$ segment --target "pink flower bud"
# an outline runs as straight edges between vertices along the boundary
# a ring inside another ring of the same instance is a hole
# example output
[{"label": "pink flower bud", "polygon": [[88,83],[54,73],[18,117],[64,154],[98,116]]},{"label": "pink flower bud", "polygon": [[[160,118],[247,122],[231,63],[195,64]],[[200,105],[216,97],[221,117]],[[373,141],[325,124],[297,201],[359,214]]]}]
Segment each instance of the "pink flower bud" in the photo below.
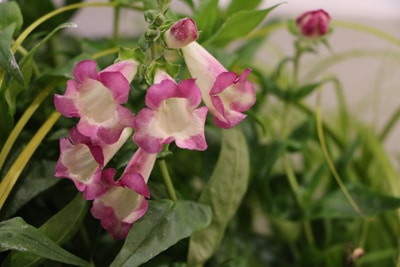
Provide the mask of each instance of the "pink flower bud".
[{"label": "pink flower bud", "polygon": [[175,23],[165,32],[164,36],[164,40],[168,48],[181,48],[198,39],[198,31],[196,26],[195,21],[189,18],[185,18],[180,20]]},{"label": "pink flower bud", "polygon": [[330,18],[329,14],[325,11],[321,9],[317,10],[311,11],[306,12],[297,18],[296,21],[297,26],[302,36],[311,38],[324,36],[328,32],[329,26]]}]

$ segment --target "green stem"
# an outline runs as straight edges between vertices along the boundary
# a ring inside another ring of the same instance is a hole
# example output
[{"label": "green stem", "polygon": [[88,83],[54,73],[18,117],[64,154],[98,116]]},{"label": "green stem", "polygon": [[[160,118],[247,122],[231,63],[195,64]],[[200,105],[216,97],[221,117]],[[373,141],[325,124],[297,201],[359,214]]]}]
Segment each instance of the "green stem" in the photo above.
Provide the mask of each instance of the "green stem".
[{"label": "green stem", "polygon": [[363,215],[360,209],[357,204],[351,196],[340,177],[339,173],[338,173],[334,164],[331,158],[327,148],[322,126],[321,105],[321,91],[319,88],[317,91],[317,104],[315,113],[317,125],[317,132],[320,143],[321,149],[327,163],[336,181],[344,195],[347,200],[355,212],[361,216]]},{"label": "green stem", "polygon": [[[295,196],[296,200],[298,204],[303,211],[304,207],[302,200],[299,198],[300,187],[297,181],[296,177],[288,156],[285,152],[284,157],[284,163],[286,172],[291,189],[293,192]],[[304,221],[303,223],[303,227],[305,232],[306,238],[309,244],[311,245],[315,244],[315,239],[312,232],[312,228],[310,222],[308,221]]]},{"label": "green stem", "polygon": [[118,6],[116,6],[114,10],[114,14],[113,29],[113,40],[115,44],[117,44],[119,40],[119,34],[120,16],[120,7]]},{"label": "green stem", "polygon": [[114,47],[116,48],[112,48],[98,52],[92,55],[93,60],[94,59],[97,59],[111,54],[115,54],[119,52],[119,47]]},{"label": "green stem", "polygon": [[299,75],[299,67],[300,59],[302,52],[300,45],[298,42],[296,42],[295,47],[296,47],[296,51],[295,55],[293,59],[293,76],[292,87],[293,89],[297,88]]},{"label": "green stem", "polygon": [[168,169],[166,163],[164,159],[163,159],[159,161],[159,166],[161,170],[162,175],[164,180],[164,182],[167,188],[168,193],[171,199],[171,200],[176,201],[177,199],[176,195],[172,181],[171,177],[170,177]]}]

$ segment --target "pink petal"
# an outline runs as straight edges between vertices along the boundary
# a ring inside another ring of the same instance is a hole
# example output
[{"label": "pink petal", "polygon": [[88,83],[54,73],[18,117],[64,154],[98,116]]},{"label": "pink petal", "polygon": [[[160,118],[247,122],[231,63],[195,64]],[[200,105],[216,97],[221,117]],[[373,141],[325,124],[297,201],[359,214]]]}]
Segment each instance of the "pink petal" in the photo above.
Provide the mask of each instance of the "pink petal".
[{"label": "pink petal", "polygon": [[86,79],[90,79],[97,80],[98,78],[97,66],[96,61],[92,60],[83,60],[78,63],[74,69],[73,73],[76,78],[77,81],[81,83],[85,81]]},{"label": "pink petal", "polygon": [[109,66],[99,73],[108,72],[120,72],[130,84],[131,80],[132,81],[137,71],[138,63],[133,60],[125,60],[118,62]]},{"label": "pink petal", "polygon": [[119,72],[101,72],[99,75],[99,81],[106,87],[110,90],[116,103],[118,104],[122,104],[127,102],[129,94],[130,86],[128,80]]}]

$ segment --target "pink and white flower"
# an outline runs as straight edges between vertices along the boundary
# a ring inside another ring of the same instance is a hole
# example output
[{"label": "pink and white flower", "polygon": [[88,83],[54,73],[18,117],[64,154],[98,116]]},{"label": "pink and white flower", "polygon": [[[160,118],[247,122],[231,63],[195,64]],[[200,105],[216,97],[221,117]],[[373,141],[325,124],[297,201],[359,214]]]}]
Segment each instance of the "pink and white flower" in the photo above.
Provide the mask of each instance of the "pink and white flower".
[{"label": "pink and white flower", "polygon": [[134,222],[143,216],[146,212],[148,207],[148,203],[146,199],[150,197],[150,193],[147,184],[149,178],[155,162],[157,154],[150,154],[139,148],[134,155],[126,167],[121,177],[118,181],[114,181],[114,169],[109,169],[103,172],[103,178],[107,183],[111,185],[105,193],[101,197],[94,199],[91,212],[94,217],[101,220],[101,224],[111,235],[115,239],[125,239]]},{"label": "pink and white flower", "polygon": [[109,66],[99,73],[96,69],[96,62],[92,60],[85,60],[78,63],[74,70],[75,80],[69,80],[67,83],[67,88],[64,95],[55,95],[54,100],[56,109],[62,114],[67,117],[80,117],[77,127],[78,131],[82,134],[100,142],[111,144],[117,141],[123,129],[127,127],[132,127],[134,118],[130,110],[120,105],[127,102],[130,89],[130,82],[136,73],[138,64],[132,60],[124,60]]},{"label": "pink and white flower", "polygon": [[201,96],[198,87],[193,79],[188,79],[177,84],[168,74],[163,71],[158,71],[155,76],[154,80],[155,84],[148,89],[145,100],[147,107],[138,112],[134,121],[135,131],[132,139],[137,143],[139,147],[149,153],[156,153],[162,151],[163,145],[175,141],[177,147],[196,150],[205,150],[207,146],[204,133],[204,127],[207,111],[207,107],[203,107],[197,108],[201,101]]},{"label": "pink and white flower", "polygon": [[256,100],[254,87],[252,83],[246,79],[251,69],[246,69],[240,76],[236,73],[227,71],[221,63],[216,59],[204,48],[196,42],[193,42],[188,45],[181,48],[186,64],[191,75],[194,78],[201,91],[202,99],[212,115],[215,125],[222,128],[230,128],[236,125],[247,116],[243,113],[252,107]]},{"label": "pink and white flower", "polygon": [[122,133],[119,140],[115,143],[111,145],[98,144],[93,143],[91,139],[83,135],[74,127],[71,129],[69,138],[60,138],[60,155],[55,168],[55,176],[61,178],[67,178],[72,180],[78,190],[83,192],[85,199],[91,200],[101,195],[107,190],[108,186],[101,178],[103,168],[121,147],[132,133],[132,128],[126,128]]},{"label": "pink and white flower", "polygon": [[188,18],[175,22],[168,31],[164,35],[164,41],[169,48],[181,48],[186,64],[191,75],[194,78],[201,91],[202,98],[205,104],[213,116],[214,122],[218,127],[225,128],[230,128],[236,125],[247,116],[241,112],[247,111],[255,102],[255,93],[253,84],[246,79],[251,69],[246,69],[240,76],[234,72],[227,71],[222,64],[197,42],[198,32],[194,21]]}]

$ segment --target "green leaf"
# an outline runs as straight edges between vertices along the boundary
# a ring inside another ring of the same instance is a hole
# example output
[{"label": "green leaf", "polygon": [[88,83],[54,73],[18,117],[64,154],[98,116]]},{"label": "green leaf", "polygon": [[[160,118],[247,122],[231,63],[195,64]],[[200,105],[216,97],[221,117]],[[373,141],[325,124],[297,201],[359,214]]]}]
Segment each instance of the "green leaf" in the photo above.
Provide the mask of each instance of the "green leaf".
[{"label": "green leaf", "polygon": [[[59,212],[52,217],[45,223],[39,229],[52,240],[58,244],[62,244],[69,240],[79,229],[84,218],[87,213],[89,207],[88,202],[83,198],[81,193],[78,193],[76,197],[66,206]],[[37,266],[45,259],[37,255],[23,252],[14,252],[10,254],[10,261],[8,266],[13,266],[17,267],[22,266],[28,267]]]},{"label": "green leaf", "polygon": [[323,82],[318,82],[316,83],[308,84],[301,86],[298,88],[293,88],[285,90],[283,90],[277,87],[274,87],[272,91],[276,96],[286,101],[297,101],[302,99],[306,97],[316,90],[322,83]]},{"label": "green leaf", "polygon": [[204,228],[209,225],[211,218],[211,211],[207,206],[193,202],[185,201],[178,201],[174,202],[169,200],[162,200],[160,201],[149,201],[149,208],[145,216],[140,220],[134,224],[121,250],[111,265],[115,267],[127,266],[132,267],[137,266],[148,261],[156,255],[165,250],[176,243],[180,240],[189,236],[194,232]]},{"label": "green leaf", "polygon": [[61,180],[54,177],[54,170],[55,162],[45,160],[41,160],[30,163],[28,171],[24,171],[24,175],[22,175],[12,192],[7,201],[5,206],[1,209],[0,216],[3,219],[8,218],[15,214],[19,209],[40,193],[44,191],[52,186]]},{"label": "green leaf", "polygon": [[[63,23],[57,27],[44,38],[29,51],[22,59],[19,64],[21,70],[21,74],[25,82],[25,83],[29,83],[31,79],[34,63],[33,57],[40,47],[44,44],[60,30],[66,28],[76,27],[77,25],[73,23]],[[23,91],[28,88],[25,84],[21,84],[20,81],[16,82],[16,80],[11,80],[7,87],[5,91],[5,97],[10,108],[11,114],[15,113],[17,97]]]},{"label": "green leaf", "polygon": [[247,35],[251,31],[259,25],[269,13],[271,11],[279,5],[276,5],[270,8],[262,10],[245,10],[235,13],[227,19],[223,25],[219,29],[206,43],[211,43],[216,45],[223,46],[232,41],[243,37]]},{"label": "green leaf", "polygon": [[205,229],[193,234],[190,240],[188,260],[189,266],[202,266],[215,252],[218,248],[224,235],[225,230],[230,220],[234,216],[247,189],[249,176],[249,156],[246,141],[240,128],[236,127],[235,128],[223,131],[221,150],[217,163],[213,172],[200,197],[199,202],[211,206],[213,213],[213,218],[210,226]]},{"label": "green leaf", "polygon": [[28,224],[20,217],[16,217],[6,221],[0,222],[0,252],[8,250],[13,250],[26,252],[41,256],[42,257],[56,261],[78,266],[90,266],[89,263],[70,253],[59,246],[40,231],[34,227]]},{"label": "green leaf", "polygon": [[12,36],[13,33],[15,29],[15,24],[12,24],[1,31],[0,32],[0,67],[4,69],[13,77],[20,83],[22,84],[24,83],[24,79],[14,56],[11,50]]},{"label": "green leaf", "polygon": [[287,147],[286,143],[276,140],[266,144],[262,144],[252,150],[253,152],[251,156],[251,163],[256,173],[260,179],[265,179],[271,175],[271,172],[275,164],[283,154]]},{"label": "green leaf", "polygon": [[243,10],[247,10],[256,9],[259,4],[260,4],[262,0],[245,0],[247,1],[239,0],[231,0],[226,12],[228,13],[226,14],[232,14]]},{"label": "green leaf", "polygon": [[195,13],[193,18],[195,21],[198,29],[200,33],[198,41],[201,42],[208,39],[212,35],[214,31],[218,13],[218,0],[205,0],[200,2],[199,6],[195,9]]},{"label": "green leaf", "polygon": [[314,136],[316,132],[316,127],[314,118],[310,118],[295,128],[293,130],[290,134],[288,140],[288,145],[287,150],[291,152],[296,152],[301,150],[306,144],[309,139]]},{"label": "green leaf", "polygon": [[[370,189],[359,185],[353,185],[348,187],[348,190],[351,196],[360,208],[363,215],[370,216],[378,214],[386,211],[398,209],[400,206],[400,198],[396,198],[371,191]],[[324,218],[360,218],[359,214],[355,212],[344,196],[341,190],[338,189],[324,197],[316,203],[307,211],[305,216],[309,219]]]},{"label": "green leaf", "polygon": [[13,34],[19,32],[23,23],[23,17],[21,13],[21,11],[17,3],[13,1],[12,1],[4,3],[0,3],[0,31],[4,30],[5,29],[12,24],[16,25],[15,26],[13,33]]}]

